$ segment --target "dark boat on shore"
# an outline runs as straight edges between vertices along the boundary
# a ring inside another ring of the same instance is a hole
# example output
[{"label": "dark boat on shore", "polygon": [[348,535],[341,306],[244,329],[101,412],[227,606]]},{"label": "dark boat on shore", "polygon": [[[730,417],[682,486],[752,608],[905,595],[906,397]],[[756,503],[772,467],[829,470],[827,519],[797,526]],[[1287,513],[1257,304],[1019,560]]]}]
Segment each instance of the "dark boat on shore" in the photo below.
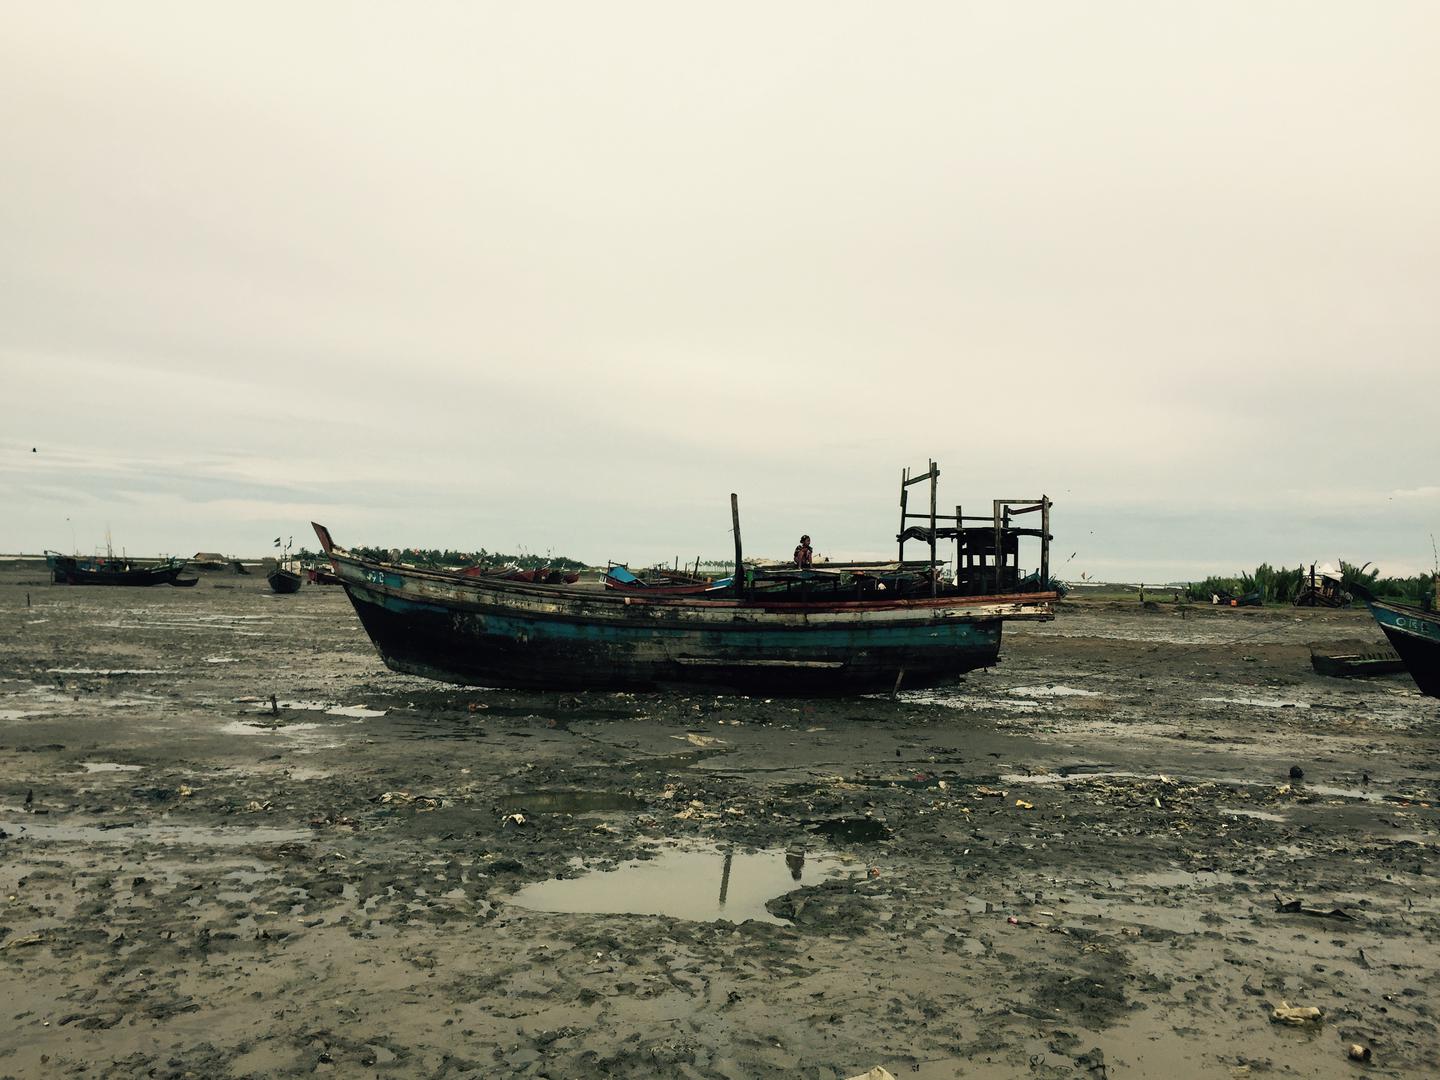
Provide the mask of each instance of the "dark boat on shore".
[{"label": "dark boat on shore", "polygon": [[[276,563],[267,573],[267,580],[271,589],[278,594],[292,594],[299,591],[304,580],[299,567],[291,559],[291,542],[285,542],[281,556]],[[275,546],[280,547],[280,539],[276,537]]]},{"label": "dark boat on shore", "polygon": [[1434,697],[1440,697],[1440,614],[1419,608],[1381,600],[1361,594],[1367,606],[1422,693]]},{"label": "dark boat on shore", "polygon": [[286,594],[298,592],[302,584],[302,577],[294,571],[278,566],[267,573],[267,580],[272,590],[277,593]]},{"label": "dark boat on shore", "polygon": [[[736,508],[737,568],[731,588],[697,595],[658,595],[593,585],[545,584],[376,561],[338,547],[325,526],[314,524],[320,543],[385,664],[396,671],[463,685],[549,689],[672,689],[763,694],[849,694],[941,685],[997,662],[1004,619],[1053,619],[1054,592],[1020,592],[1017,541],[1021,534],[1041,538],[1041,567],[1048,566],[1048,498],[1017,509],[1017,503],[996,502],[994,515],[965,519],[956,511],[954,528],[940,528],[932,494],[928,533],[932,558],[938,538],[956,540],[958,575],[943,586],[932,572],[923,594],[901,596],[885,591],[860,599],[835,599],[802,580],[765,590],[740,558]],[[1043,509],[1041,529],[1015,529],[1011,515]],[[939,477],[934,465],[929,472],[905,484]],[[966,529],[964,520],[983,520],[985,525]]]},{"label": "dark boat on shore", "polygon": [[175,585],[182,586],[193,585],[196,579],[178,579],[186,564],[185,560],[172,558],[155,565],[138,565],[127,558],[95,558],[85,559],[47,551],[45,557],[54,584],[84,585],[133,586]]}]

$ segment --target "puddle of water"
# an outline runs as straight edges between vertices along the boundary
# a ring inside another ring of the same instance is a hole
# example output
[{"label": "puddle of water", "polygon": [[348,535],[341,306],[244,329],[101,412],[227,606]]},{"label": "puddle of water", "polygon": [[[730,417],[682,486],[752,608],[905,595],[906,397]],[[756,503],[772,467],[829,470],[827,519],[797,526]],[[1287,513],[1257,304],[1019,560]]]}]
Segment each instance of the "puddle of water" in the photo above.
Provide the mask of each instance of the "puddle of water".
[{"label": "puddle of water", "polygon": [[291,766],[285,770],[291,779],[299,781],[325,779],[333,775],[330,771],[318,768],[299,766]]},{"label": "puddle of water", "polygon": [[88,773],[133,772],[139,772],[142,766],[131,764],[125,764],[110,762],[80,762],[81,767]]},{"label": "puddle of water", "polygon": [[1144,872],[1124,877],[1125,883],[1146,887],[1167,889],[1185,887],[1198,887],[1233,884],[1239,879],[1229,872],[1200,870],[1194,871],[1171,869]]},{"label": "puddle of water", "polygon": [[313,834],[307,830],[266,827],[217,827],[158,824],[126,827],[124,822],[109,823],[109,828],[96,824],[77,824],[53,821],[38,821],[30,816],[3,821],[12,841],[26,839],[45,842],[70,842],[94,844],[132,845],[137,842],[174,845],[219,846],[223,847],[298,842],[313,839]]},{"label": "puddle of water", "polygon": [[317,723],[294,723],[274,726],[248,723],[240,721],[231,721],[221,726],[219,730],[224,734],[241,735],[280,734],[292,735],[321,730],[323,726]]},{"label": "puddle of water", "polygon": [[600,791],[535,790],[504,796],[504,804],[508,807],[532,813],[579,814],[597,812],[630,811],[643,809],[647,805],[644,799],[628,793]]},{"label": "puddle of water", "polygon": [[1303,702],[1255,697],[1204,697],[1199,700],[1208,702],[1244,705],[1261,708],[1280,709],[1287,708],[1310,709],[1311,705]]},{"label": "puddle of water", "polygon": [[1062,685],[1042,685],[1013,687],[1006,692],[1012,695],[1030,698],[1045,698],[1077,696],[1082,697],[1092,697],[1101,696],[1095,691],[1070,687]]},{"label": "puddle of water", "polygon": [[[1120,770],[1098,770],[1081,772],[1026,774],[1003,774],[998,777],[1000,783],[1022,785],[1052,785],[1108,778],[1130,779],[1178,783],[1187,785],[1208,784],[1242,788],[1277,788],[1286,782],[1279,780],[1261,780],[1220,777],[1197,777],[1178,775],[1144,774]],[[1419,794],[1402,797],[1360,788],[1338,787],[1301,781],[1289,781],[1296,794],[1351,799],[1374,803],[1406,801],[1417,802],[1431,801],[1429,796]],[[1219,812],[1261,817],[1267,816],[1263,812],[1221,808]],[[1278,822],[1286,819],[1275,816]]]},{"label": "puddle of water", "polygon": [[66,675],[93,675],[104,676],[127,675],[149,675],[168,674],[174,672],[160,669],[102,669],[82,667],[49,668],[46,673]]},{"label": "puddle of water", "polygon": [[1234,808],[1220,808],[1218,812],[1223,816],[1244,817],[1273,822],[1283,823],[1287,820],[1283,815],[1265,811]]},{"label": "puddle of water", "polygon": [[[930,705],[954,709],[990,709],[1011,712],[1031,712],[1039,710],[1042,706],[1038,701],[999,699],[971,695],[963,689],[941,689],[943,690],[903,691],[897,696],[907,704]],[[874,695],[878,697],[887,697],[890,695]]]},{"label": "puddle of water", "polygon": [[843,864],[837,858],[776,851],[741,853],[730,849],[677,847],[662,851],[655,859],[626,862],[614,871],[588,873],[576,878],[541,882],[527,886],[508,898],[510,903],[527,909],[562,913],[662,915],[682,920],[742,922],[749,919],[781,925],[789,924],[766,911],[765,902],[803,886],[816,884],[843,874]]},{"label": "puddle of water", "polygon": [[237,663],[240,661],[236,658],[220,656],[204,657],[203,662],[209,664],[222,664]]},{"label": "puddle of water", "polygon": [[[386,715],[386,710],[374,710],[361,705],[341,706],[336,703],[310,700],[279,700],[276,704],[280,710],[322,712],[330,715],[343,716],[353,718],[372,718]],[[252,711],[263,714],[271,714],[271,704],[267,700],[256,703]]]}]

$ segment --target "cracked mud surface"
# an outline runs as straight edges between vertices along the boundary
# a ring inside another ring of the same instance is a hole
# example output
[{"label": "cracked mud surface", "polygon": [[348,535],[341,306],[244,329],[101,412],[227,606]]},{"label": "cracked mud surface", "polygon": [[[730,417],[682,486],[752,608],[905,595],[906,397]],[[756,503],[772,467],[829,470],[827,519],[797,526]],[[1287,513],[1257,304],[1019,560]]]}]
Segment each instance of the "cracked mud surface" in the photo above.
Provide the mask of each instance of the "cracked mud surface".
[{"label": "cracked mud surface", "polygon": [[[271,597],[262,580],[216,575],[187,590],[51,587],[30,567],[0,577],[0,1076],[848,1077],[882,1063],[898,1077],[1422,1077],[1440,1074],[1437,736],[1440,708],[1402,676],[1346,683],[1311,673],[1307,645],[1381,643],[1365,612],[1156,610],[1090,601],[1067,605],[1054,624],[1008,628],[1001,667],[944,691],[831,701],[602,694],[530,694],[443,687],[384,670],[338,588]],[[1270,1023],[1280,1002],[1323,1009],[1318,1027]],[[1368,1066],[1346,1060],[1351,1042],[1374,1050]]]}]

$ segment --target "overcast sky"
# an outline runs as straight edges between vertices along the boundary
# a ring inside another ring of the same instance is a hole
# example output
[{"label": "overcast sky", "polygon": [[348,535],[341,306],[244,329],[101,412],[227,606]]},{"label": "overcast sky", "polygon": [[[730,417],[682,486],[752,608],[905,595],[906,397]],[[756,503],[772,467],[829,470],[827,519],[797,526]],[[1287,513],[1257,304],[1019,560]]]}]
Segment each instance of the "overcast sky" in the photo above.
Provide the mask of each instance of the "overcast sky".
[{"label": "overcast sky", "polygon": [[805,530],[823,554],[858,557],[892,552],[899,469],[940,461],[942,506],[1049,493],[1063,575],[1153,582],[1305,559],[1375,560],[1389,573],[1430,569],[1440,498],[1440,4],[1426,2],[762,3],[145,3],[0,6],[0,551],[103,547],[106,526],[128,551],[263,553],[277,533],[311,543],[309,520],[325,521],[341,543],[548,551],[594,561],[724,556],[730,549],[728,493],[739,491],[747,553],[786,554]]}]

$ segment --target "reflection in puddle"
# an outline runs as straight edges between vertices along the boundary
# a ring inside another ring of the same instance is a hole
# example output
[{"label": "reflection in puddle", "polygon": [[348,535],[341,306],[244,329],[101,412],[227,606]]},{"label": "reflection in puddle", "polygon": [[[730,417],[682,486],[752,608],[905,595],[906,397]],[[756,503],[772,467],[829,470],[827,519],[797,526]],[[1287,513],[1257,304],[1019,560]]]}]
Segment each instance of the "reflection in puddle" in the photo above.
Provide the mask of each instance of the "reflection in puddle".
[{"label": "reflection in puddle", "polygon": [[[375,710],[362,705],[342,706],[332,702],[308,700],[278,700],[275,706],[280,710],[320,712],[332,715],[354,718],[374,718],[386,715],[386,710]],[[273,711],[269,701],[263,701],[255,705],[254,712],[269,715]]]},{"label": "reflection in puddle", "polygon": [[289,735],[297,735],[308,732],[323,730],[322,725],[315,723],[294,723],[279,725],[270,725],[232,721],[220,726],[219,730],[224,734],[247,735],[256,735],[268,733],[279,733]]},{"label": "reflection in puddle", "polygon": [[532,910],[571,913],[660,915],[691,921],[757,921],[789,925],[766,910],[764,903],[804,885],[814,885],[842,874],[842,861],[829,856],[808,856],[800,851],[764,851],[741,853],[729,848],[676,848],[665,849],[655,859],[630,861],[612,871],[587,873],[577,878],[546,881],[527,886],[511,896],[509,903]]},{"label": "reflection in puddle", "polygon": [[644,799],[628,793],[602,791],[541,790],[517,793],[505,796],[502,800],[507,808],[512,808],[531,813],[581,814],[593,812],[630,811],[643,809],[647,805]]}]

